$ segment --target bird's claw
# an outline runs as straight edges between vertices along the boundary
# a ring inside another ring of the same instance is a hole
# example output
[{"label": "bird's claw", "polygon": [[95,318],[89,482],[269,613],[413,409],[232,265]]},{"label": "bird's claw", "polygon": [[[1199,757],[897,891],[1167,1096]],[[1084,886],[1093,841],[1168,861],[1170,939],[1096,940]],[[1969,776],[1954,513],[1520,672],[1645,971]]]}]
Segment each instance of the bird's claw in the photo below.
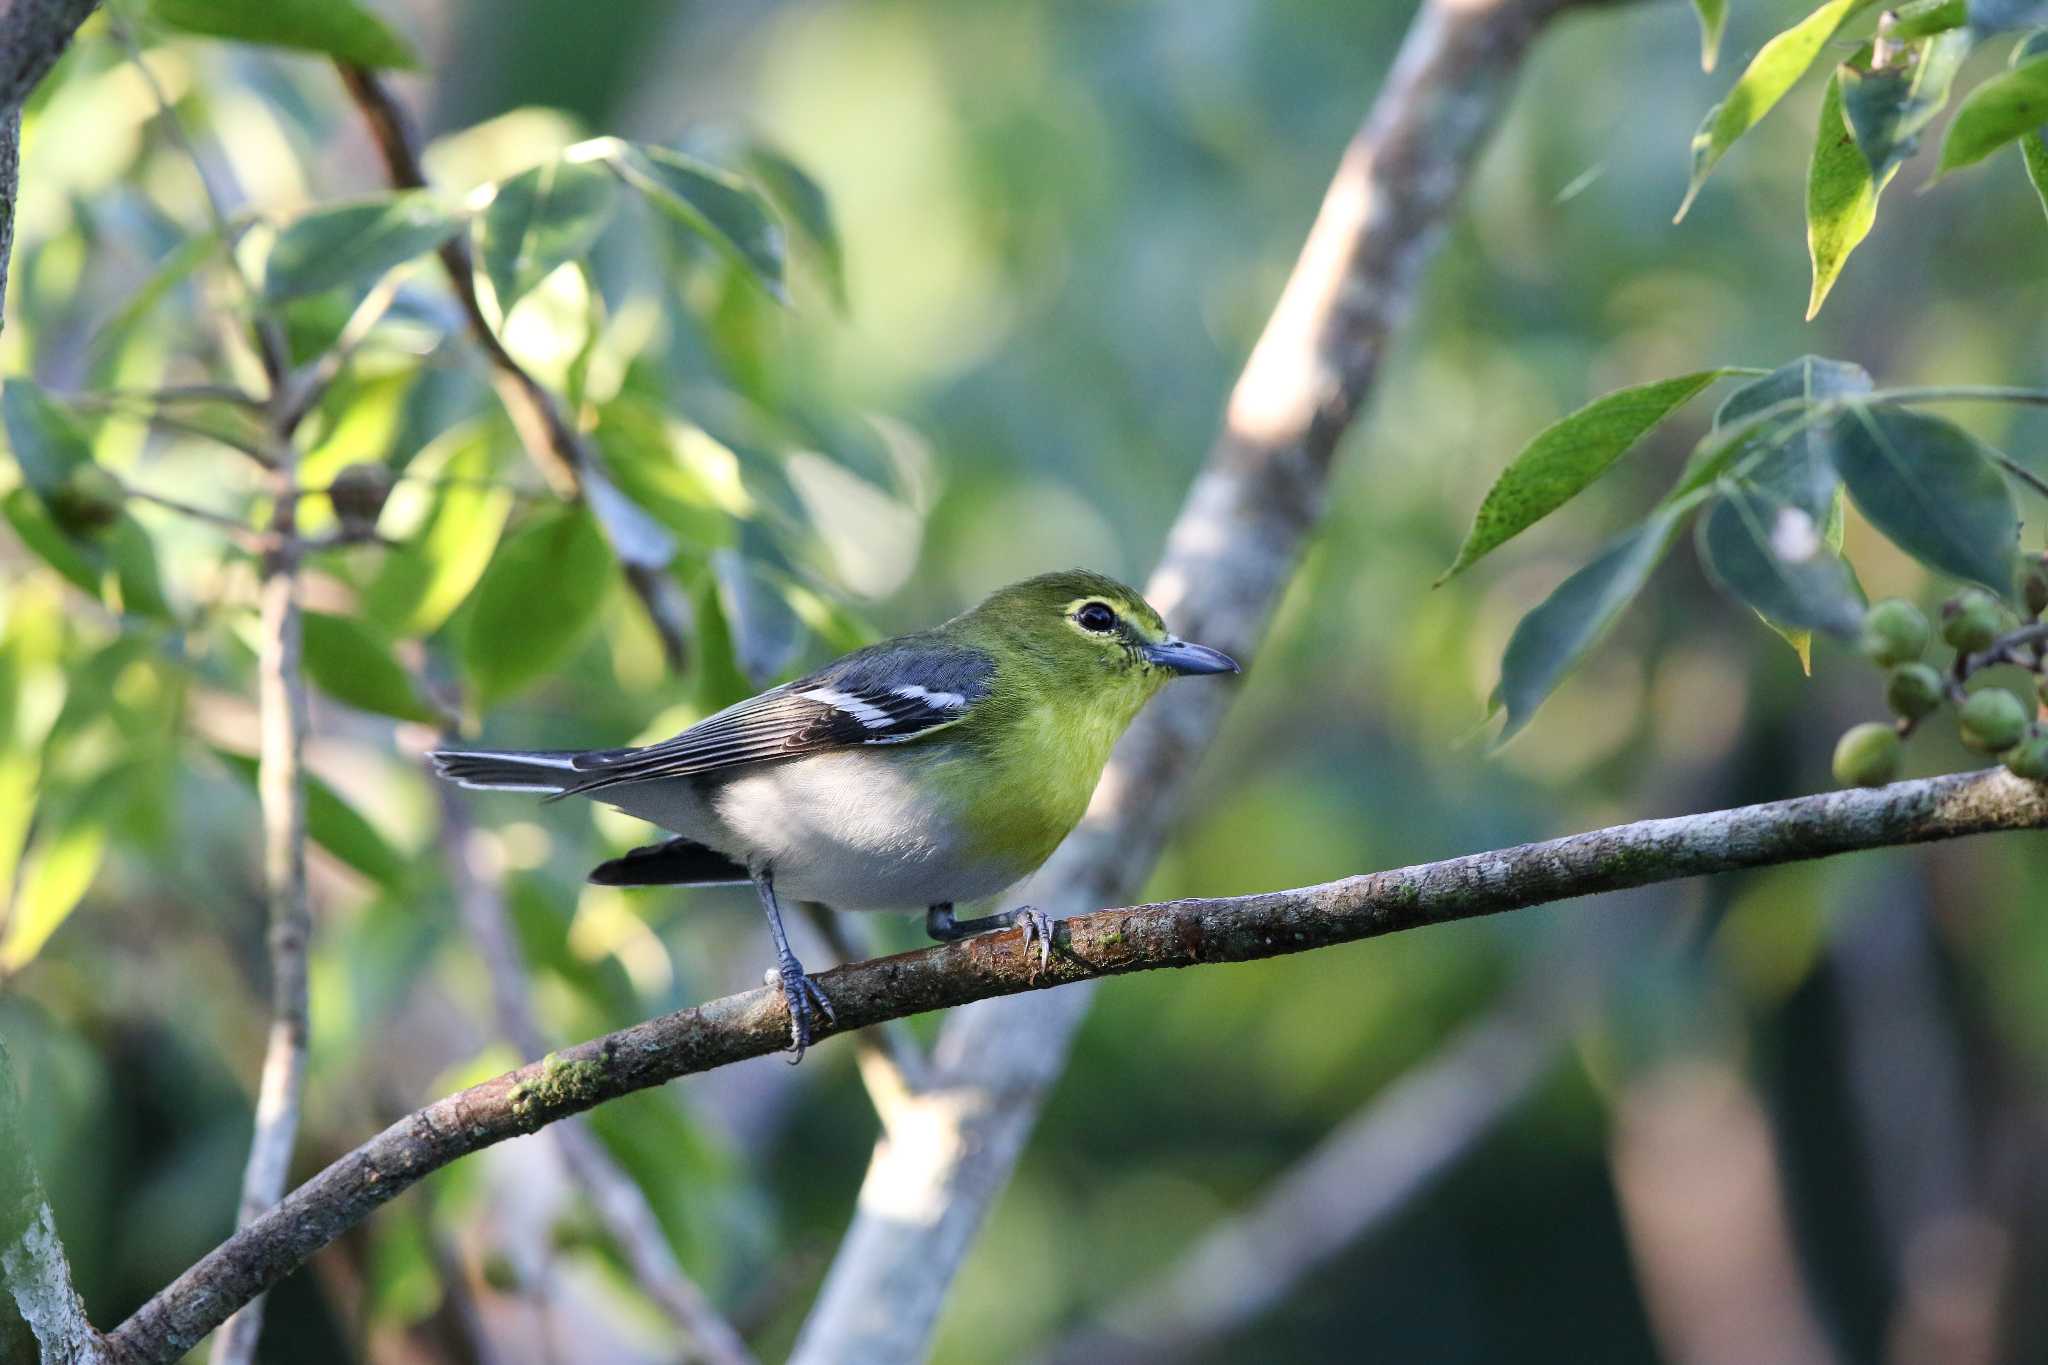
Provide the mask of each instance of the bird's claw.
[{"label": "bird's claw", "polygon": [[1052,919],[1046,911],[1030,906],[1022,906],[1012,911],[1013,923],[1021,932],[1023,945],[1027,953],[1035,941],[1038,947],[1037,962],[1030,975],[1034,978],[1050,964],[1053,938]]},{"label": "bird's claw", "polygon": [[793,962],[779,973],[779,981],[790,1017],[791,1043],[789,1061],[792,1066],[799,1063],[813,1040],[812,1022],[814,1008],[830,1024],[836,1024],[836,1011],[820,986]]}]

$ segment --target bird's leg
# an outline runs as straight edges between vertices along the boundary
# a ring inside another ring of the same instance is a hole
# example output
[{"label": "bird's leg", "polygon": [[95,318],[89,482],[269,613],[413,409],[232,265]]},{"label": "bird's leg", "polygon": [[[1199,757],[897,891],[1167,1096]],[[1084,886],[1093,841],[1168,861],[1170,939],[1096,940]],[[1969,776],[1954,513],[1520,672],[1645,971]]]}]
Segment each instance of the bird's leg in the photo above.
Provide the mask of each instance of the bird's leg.
[{"label": "bird's leg", "polygon": [[1024,945],[1028,951],[1035,941],[1038,946],[1039,969],[1049,965],[1052,942],[1052,920],[1045,911],[1029,906],[1018,907],[979,918],[955,920],[951,903],[929,905],[926,916],[926,929],[929,936],[941,942],[950,942],[988,932],[1016,927],[1022,929]]},{"label": "bird's leg", "polygon": [[819,986],[808,976],[790,948],[770,872],[765,868],[753,872],[753,880],[767,918],[777,958],[776,973],[783,992],[790,1019],[792,1063],[800,1062],[812,1039],[812,1010],[814,1006],[828,1021],[837,1022],[834,1008]]}]

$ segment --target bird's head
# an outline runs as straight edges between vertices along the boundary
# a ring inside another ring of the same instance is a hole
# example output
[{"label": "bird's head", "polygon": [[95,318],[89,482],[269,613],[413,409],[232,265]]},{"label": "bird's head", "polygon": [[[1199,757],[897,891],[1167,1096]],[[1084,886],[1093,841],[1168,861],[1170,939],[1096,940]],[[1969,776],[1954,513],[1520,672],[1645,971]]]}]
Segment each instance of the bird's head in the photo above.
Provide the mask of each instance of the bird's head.
[{"label": "bird's head", "polygon": [[1000,631],[1013,645],[1029,650],[1083,688],[1112,680],[1142,684],[1148,691],[1176,675],[1239,672],[1237,662],[1216,649],[1179,639],[1168,632],[1161,617],[1137,591],[1105,575],[1078,569],[1041,575],[998,590],[968,615],[980,625]]}]

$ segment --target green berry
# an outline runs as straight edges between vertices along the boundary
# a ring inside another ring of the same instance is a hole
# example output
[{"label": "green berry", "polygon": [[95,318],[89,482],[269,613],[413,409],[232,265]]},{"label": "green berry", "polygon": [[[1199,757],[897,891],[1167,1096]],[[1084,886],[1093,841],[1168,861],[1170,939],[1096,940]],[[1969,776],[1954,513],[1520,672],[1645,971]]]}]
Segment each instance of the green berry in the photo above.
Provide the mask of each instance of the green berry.
[{"label": "green berry", "polygon": [[2048,568],[2037,564],[2028,571],[2023,580],[2022,591],[2029,618],[2039,618],[2044,611],[2048,611]]},{"label": "green berry", "polygon": [[2048,735],[2036,731],[2011,750],[2005,757],[2005,766],[2017,776],[2035,782],[2048,782]]},{"label": "green berry", "polygon": [[1844,786],[1881,786],[1891,781],[1898,775],[1902,754],[1902,744],[1893,726],[1876,722],[1867,722],[1853,726],[1842,735],[1834,750],[1832,768],[1837,783]]},{"label": "green berry", "polygon": [[1866,613],[1862,624],[1859,647],[1873,661],[1887,667],[1916,660],[1923,654],[1929,639],[1929,624],[1923,613],[1911,603],[1901,599],[1889,599],[1872,605]]},{"label": "green berry", "polygon": [[2003,624],[2003,614],[1998,602],[1987,592],[1973,587],[1944,602],[1941,613],[1943,639],[1959,652],[1974,653],[1987,649],[1997,637]]},{"label": "green berry", "polygon": [[98,464],[83,463],[73,468],[46,500],[53,521],[66,533],[80,537],[95,537],[111,529],[121,515],[125,493],[118,481]]},{"label": "green berry", "polygon": [[1894,668],[1887,681],[1886,699],[1893,712],[1908,720],[1919,720],[1937,709],[1943,701],[1944,687],[1941,675],[1929,665],[1922,663],[1907,663]]},{"label": "green berry", "polygon": [[2001,753],[2017,744],[2026,732],[2029,719],[2027,708],[2015,694],[2003,688],[1985,688],[1969,696],[1961,706],[1958,715],[1963,742],[1970,747],[1986,753]]}]

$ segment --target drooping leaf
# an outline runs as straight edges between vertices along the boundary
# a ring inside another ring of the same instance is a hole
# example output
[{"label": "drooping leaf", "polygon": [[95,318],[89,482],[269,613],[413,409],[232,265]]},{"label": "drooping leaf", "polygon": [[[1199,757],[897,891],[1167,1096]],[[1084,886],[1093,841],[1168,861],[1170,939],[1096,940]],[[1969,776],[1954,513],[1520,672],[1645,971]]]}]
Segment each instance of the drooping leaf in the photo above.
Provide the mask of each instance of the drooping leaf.
[{"label": "drooping leaf", "polygon": [[1906,4],[1898,6],[1892,11],[1895,20],[1891,29],[1891,36],[1898,41],[1909,41],[1957,28],[1968,22],[1967,0],[1909,0]]},{"label": "drooping leaf", "polygon": [[415,68],[420,64],[408,46],[373,13],[351,0],[150,0],[151,16],[168,26],[199,34],[311,52],[370,67]]},{"label": "drooping leaf", "polygon": [[91,439],[70,410],[32,381],[18,377],[7,380],[0,396],[9,443],[25,483],[46,501],[55,496],[75,469],[93,463]]},{"label": "drooping leaf", "polygon": [[1976,163],[2001,147],[2048,124],[2048,56],[2035,56],[1977,86],[1959,107],[1943,139],[1937,176]]},{"label": "drooping leaf", "polygon": [[2048,0],[1967,0],[1968,18],[1973,27],[1987,31],[2048,27]]},{"label": "drooping leaf", "polygon": [[1610,543],[1596,558],[1565,580],[1546,600],[1525,616],[1513,633],[1504,656],[1495,700],[1508,713],[1502,742],[1520,730],[1542,702],[1607,631],[1645,583],[1665,553],[1683,521],[1683,510],[1660,507],[1642,524]]},{"label": "drooping leaf", "polygon": [[307,610],[302,616],[303,656],[308,676],[324,693],[361,710],[409,721],[430,722],[436,718],[434,711],[421,699],[410,675],[395,657],[387,640],[354,618]]},{"label": "drooping leaf", "polygon": [[[1833,503],[1840,484],[1828,452],[1830,423],[1809,421],[1805,412],[1794,408],[1761,423],[1745,440],[1735,458],[1745,463],[1743,477],[1777,498],[1820,518]],[[1811,403],[1869,393],[1873,385],[1869,374],[1858,365],[1808,354],[1731,393],[1714,415],[1715,431],[1734,429],[1758,414],[1786,403]]]},{"label": "drooping leaf", "polygon": [[1718,379],[1737,371],[1721,367],[1611,392],[1544,429],[1514,458],[1485,495],[1471,529],[1452,564],[1437,581],[1441,583],[1561,506],[1594,481],[1668,415]]},{"label": "drooping leaf", "polygon": [[[2043,206],[2044,212],[2048,212],[2048,126],[2022,136],[2019,141],[2028,178]],[[2015,49],[2012,55],[2013,64],[2017,65],[2048,54],[2048,27],[2032,34]]]},{"label": "drooping leaf", "polygon": [[2005,478],[1975,439],[1951,422],[1897,407],[1852,407],[1838,419],[1831,446],[1833,460],[1860,512],[1893,542],[1928,566],[2006,594],[2011,591],[2018,534],[2018,512]]},{"label": "drooping leaf", "polygon": [[562,157],[533,167],[499,184],[491,201],[474,222],[482,265],[492,284],[501,314],[508,314],[519,300],[557,267],[582,255],[605,229],[617,204],[618,178],[601,165]]},{"label": "drooping leaf", "polygon": [[14,973],[33,959],[77,906],[98,873],[106,848],[108,827],[103,814],[80,813],[62,828],[38,839],[29,851],[22,870],[20,882],[4,926],[0,926],[0,973]]},{"label": "drooping leaf", "polygon": [[120,608],[126,613],[169,622],[173,614],[163,591],[154,546],[143,526],[133,517],[124,513],[104,540],[106,556],[114,572],[114,583],[120,594]]},{"label": "drooping leaf", "polygon": [[633,187],[692,240],[706,242],[741,266],[775,298],[786,301],[784,274],[785,251],[781,227],[758,194],[741,179],[720,168],[671,149],[650,145],[621,143],[607,161],[627,184]]},{"label": "drooping leaf", "polygon": [[328,205],[302,215],[280,231],[267,262],[263,288],[267,298],[278,301],[319,293],[338,286],[369,283],[395,267],[438,247],[461,227],[463,219],[440,206],[428,191],[411,190]]},{"label": "drooping leaf", "polygon": [[1848,64],[1839,69],[1842,107],[1847,122],[1870,167],[1871,175],[1880,182],[1917,150],[1919,136],[1947,103],[1955,76],[1976,41],[1974,30],[1963,28],[1946,31],[1907,48],[1896,61],[1879,71],[1865,71]]},{"label": "drooping leaf", "polygon": [[[308,776],[306,783],[307,835],[327,852],[368,879],[388,889],[395,889],[405,880],[406,859],[332,787],[317,776]],[[253,789],[257,780],[259,762],[250,756],[217,749],[213,750],[226,766]]]},{"label": "drooping leaf", "polygon": [[1726,0],[1693,0],[1701,32],[1701,65],[1703,71],[1711,72],[1715,67],[1726,20]]},{"label": "drooping leaf", "polygon": [[27,487],[17,487],[9,491],[0,502],[0,509],[23,544],[63,577],[97,599],[103,591],[104,557],[97,543],[77,540],[64,534],[51,519],[46,509]]},{"label": "drooping leaf", "polygon": [[1816,316],[1851,253],[1873,227],[1879,194],[1897,169],[1895,163],[1880,182],[1872,179],[1869,161],[1857,144],[1844,116],[1839,73],[1829,79],[1820,110],[1815,146],[1809,169],[1807,192],[1807,231],[1812,280],[1807,319]]},{"label": "drooping leaf", "polygon": [[525,527],[502,544],[477,588],[462,648],[463,669],[484,704],[503,698],[545,675],[568,656],[594,626],[614,574],[612,557],[596,521],[585,508],[578,507],[550,513]]},{"label": "drooping leaf", "polygon": [[[828,292],[836,306],[843,310],[847,305],[843,252],[834,216],[824,190],[803,169],[780,152],[757,143],[748,149],[744,160],[748,174],[794,231],[795,238],[824,279]],[[1717,4],[1721,0],[1698,0],[1704,4]]]},{"label": "drooping leaf", "polygon": [[1688,190],[1674,221],[1682,220],[1713,168],[1736,140],[1762,119],[1807,70],[1844,21],[1873,0],[1827,0],[1804,19],[1774,37],[1762,47],[1725,98],[1708,114],[1692,142],[1692,172]]},{"label": "drooping leaf", "polygon": [[1847,636],[1860,625],[1864,604],[1846,564],[1827,544],[1824,524],[1805,509],[1779,499],[1750,482],[1725,483],[1721,497],[1699,522],[1697,544],[1703,565],[1715,583],[1777,626]]},{"label": "drooping leaf", "polygon": [[388,551],[362,598],[365,618],[394,638],[424,635],[436,630],[471,592],[489,564],[513,501],[509,490],[489,483],[495,468],[492,425],[472,423],[450,430],[414,459],[411,471],[443,482],[434,491],[434,503],[419,531],[403,545]]}]

